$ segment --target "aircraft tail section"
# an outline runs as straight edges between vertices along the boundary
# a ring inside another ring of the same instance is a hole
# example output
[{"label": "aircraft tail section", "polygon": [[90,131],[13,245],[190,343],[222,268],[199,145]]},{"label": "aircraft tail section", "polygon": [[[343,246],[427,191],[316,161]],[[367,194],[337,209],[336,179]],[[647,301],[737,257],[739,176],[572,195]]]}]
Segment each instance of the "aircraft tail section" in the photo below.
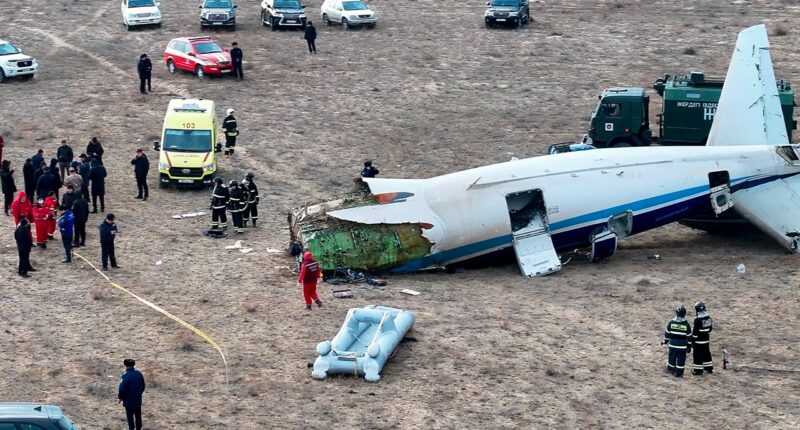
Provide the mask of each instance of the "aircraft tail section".
[{"label": "aircraft tail section", "polygon": [[739,33],[708,139],[707,145],[721,146],[742,145],[784,145],[789,143],[770,54],[766,28],[763,24],[745,29]]}]

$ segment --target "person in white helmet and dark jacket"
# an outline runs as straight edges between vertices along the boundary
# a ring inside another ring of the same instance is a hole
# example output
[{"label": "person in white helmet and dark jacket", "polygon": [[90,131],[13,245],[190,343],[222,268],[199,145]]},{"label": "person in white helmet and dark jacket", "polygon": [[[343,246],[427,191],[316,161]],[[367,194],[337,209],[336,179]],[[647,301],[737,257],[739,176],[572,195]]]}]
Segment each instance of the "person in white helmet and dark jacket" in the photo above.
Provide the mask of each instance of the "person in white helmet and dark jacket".
[{"label": "person in white helmet and dark jacket", "polygon": [[236,142],[236,138],[239,133],[236,119],[233,115],[234,110],[230,108],[226,111],[226,116],[223,121],[223,125],[226,141],[225,145],[226,149],[225,151],[225,155],[233,155]]},{"label": "person in white helmet and dark jacket", "polygon": [[713,373],[713,365],[712,356],[710,350],[710,333],[713,328],[713,321],[706,309],[706,305],[702,302],[695,303],[696,316],[693,323],[693,375],[701,375],[705,372],[709,373]]}]

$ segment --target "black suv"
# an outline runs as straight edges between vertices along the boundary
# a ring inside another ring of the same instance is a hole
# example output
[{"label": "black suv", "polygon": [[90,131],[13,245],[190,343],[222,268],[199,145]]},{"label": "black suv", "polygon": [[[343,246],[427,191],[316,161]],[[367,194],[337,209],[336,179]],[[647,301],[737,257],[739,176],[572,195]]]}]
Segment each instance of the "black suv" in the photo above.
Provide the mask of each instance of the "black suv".
[{"label": "black suv", "polygon": [[8,403],[2,402],[0,405],[0,429],[5,430],[77,430],[73,422],[63,415],[62,410],[57,406],[34,403]]},{"label": "black suv", "polygon": [[492,0],[486,3],[489,7],[485,13],[485,24],[487,28],[491,28],[497,25],[512,25],[519,28],[528,23],[530,19],[529,4],[529,0]]}]

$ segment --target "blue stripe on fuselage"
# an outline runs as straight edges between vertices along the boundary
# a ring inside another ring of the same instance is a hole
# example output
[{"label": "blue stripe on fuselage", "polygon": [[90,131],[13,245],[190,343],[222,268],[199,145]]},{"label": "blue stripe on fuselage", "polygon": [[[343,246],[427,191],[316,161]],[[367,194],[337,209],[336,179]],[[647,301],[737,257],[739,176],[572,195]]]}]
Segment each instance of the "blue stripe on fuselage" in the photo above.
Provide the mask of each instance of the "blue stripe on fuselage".
[{"label": "blue stripe on fuselage", "polygon": [[[560,221],[550,225],[553,243],[557,251],[568,250],[589,245],[589,236],[595,228],[606,225],[610,216],[629,210],[641,212],[634,215],[632,235],[668,224],[701,212],[707,211],[710,205],[707,192],[710,188],[707,184],[644,199]],[[422,257],[390,269],[391,272],[410,272],[441,265],[511,246],[513,241],[513,234],[501,236],[465,245]],[[771,176],[750,180],[759,175],[753,175],[730,180],[734,191],[745,188],[749,188],[776,180],[796,175],[794,174]],[[664,204],[671,201],[676,203],[648,211],[643,210]],[[598,222],[575,228],[570,227],[592,221]],[[698,193],[704,193],[692,198],[687,198]]]}]

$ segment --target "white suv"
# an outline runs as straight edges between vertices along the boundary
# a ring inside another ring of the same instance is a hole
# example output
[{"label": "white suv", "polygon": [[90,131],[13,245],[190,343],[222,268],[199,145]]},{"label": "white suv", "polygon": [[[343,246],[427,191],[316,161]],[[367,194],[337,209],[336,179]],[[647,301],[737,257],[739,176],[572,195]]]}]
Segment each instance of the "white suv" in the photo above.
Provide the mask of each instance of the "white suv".
[{"label": "white suv", "polygon": [[38,63],[34,58],[22,54],[22,51],[9,42],[0,39],[0,83],[4,82],[7,78],[20,76],[28,78],[32,78],[38,69]]},{"label": "white suv", "polygon": [[161,27],[161,13],[157,6],[161,5],[155,0],[122,0],[121,6],[121,10],[123,18],[123,24],[126,25],[128,31],[131,31],[134,26],[143,25],[154,25],[157,27]]},{"label": "white suv", "polygon": [[377,22],[377,16],[363,1],[357,0],[324,0],[321,9],[322,19],[325,25],[337,24],[341,24],[344,29],[363,25],[369,28],[374,28]]}]

